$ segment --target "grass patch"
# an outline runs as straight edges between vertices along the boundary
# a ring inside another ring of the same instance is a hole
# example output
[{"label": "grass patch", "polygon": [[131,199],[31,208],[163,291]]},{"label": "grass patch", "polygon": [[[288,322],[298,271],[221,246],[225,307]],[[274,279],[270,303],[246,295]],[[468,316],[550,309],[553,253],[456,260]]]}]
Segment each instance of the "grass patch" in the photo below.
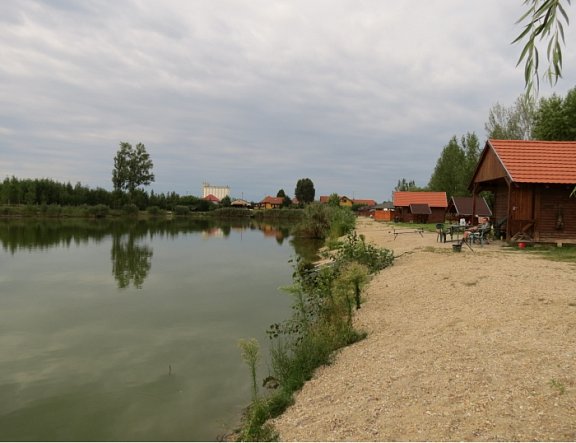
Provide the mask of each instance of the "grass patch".
[{"label": "grass patch", "polygon": [[554,246],[548,245],[539,245],[530,248],[528,252],[532,254],[536,254],[544,258],[554,261],[576,263],[576,245],[565,245],[561,247]]},{"label": "grass patch", "polygon": [[566,389],[564,384],[561,382],[555,379],[551,379],[549,384],[553,389],[557,390],[560,395],[562,395],[564,394]]},{"label": "grass patch", "polygon": [[414,230],[418,229],[422,229],[426,232],[436,232],[436,223],[425,223],[427,224],[419,223],[411,223],[397,222],[393,222],[395,223],[390,223],[390,226],[392,226],[396,228],[403,228],[414,229]]}]

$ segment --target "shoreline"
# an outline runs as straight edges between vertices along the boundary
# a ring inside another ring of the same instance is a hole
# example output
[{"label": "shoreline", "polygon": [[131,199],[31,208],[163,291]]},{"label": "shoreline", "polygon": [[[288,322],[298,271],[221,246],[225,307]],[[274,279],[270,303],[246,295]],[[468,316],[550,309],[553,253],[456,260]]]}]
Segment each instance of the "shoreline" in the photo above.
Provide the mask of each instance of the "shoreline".
[{"label": "shoreline", "polygon": [[455,253],[450,243],[436,243],[436,233],[393,235],[391,225],[359,218],[356,231],[377,246],[394,250],[395,264],[375,275],[364,292],[364,304],[354,317],[357,328],[369,333],[366,339],[340,351],[331,366],[319,368],[313,377],[295,397],[296,401],[283,415],[271,421],[284,441],[499,440],[576,440],[576,425],[572,425],[576,410],[576,295],[575,264],[550,261],[525,252],[501,247],[504,243],[496,242]]}]

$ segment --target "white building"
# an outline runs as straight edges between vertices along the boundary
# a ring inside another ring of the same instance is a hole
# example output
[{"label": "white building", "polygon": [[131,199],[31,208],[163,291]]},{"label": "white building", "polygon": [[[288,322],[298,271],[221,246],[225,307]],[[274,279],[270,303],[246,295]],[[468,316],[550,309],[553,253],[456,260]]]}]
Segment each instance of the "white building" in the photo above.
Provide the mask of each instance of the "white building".
[{"label": "white building", "polygon": [[207,197],[208,195],[212,195],[216,197],[220,200],[225,197],[230,195],[230,186],[213,186],[206,182],[203,182],[203,198]]}]

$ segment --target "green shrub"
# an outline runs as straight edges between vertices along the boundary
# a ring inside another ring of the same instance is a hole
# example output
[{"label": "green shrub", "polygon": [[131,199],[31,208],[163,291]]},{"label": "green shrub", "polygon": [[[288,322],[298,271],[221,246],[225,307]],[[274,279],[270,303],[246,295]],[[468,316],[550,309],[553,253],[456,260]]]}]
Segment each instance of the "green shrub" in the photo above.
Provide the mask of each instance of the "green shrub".
[{"label": "green shrub", "polygon": [[252,213],[249,209],[244,208],[226,207],[221,208],[213,210],[213,216],[221,218],[239,218],[250,217]]},{"label": "green shrub", "polygon": [[36,205],[32,205],[28,204],[30,205],[26,205],[24,211],[24,215],[29,216],[36,216],[38,213],[38,208]]},{"label": "green shrub", "polygon": [[149,206],[147,209],[148,214],[149,214],[152,216],[156,216],[160,215],[161,211],[161,209],[157,206]]},{"label": "green shrub", "polygon": [[46,216],[51,217],[60,217],[62,213],[62,207],[56,204],[52,204],[47,206],[45,212]]},{"label": "green shrub", "polygon": [[190,212],[189,206],[177,205],[174,207],[174,213],[179,216],[181,216],[188,215]]},{"label": "green shrub", "polygon": [[355,227],[356,217],[352,211],[348,208],[337,206],[339,207],[332,207],[330,212],[330,227],[329,238],[337,238],[345,235],[352,231]]},{"label": "green shrub", "polygon": [[297,236],[306,238],[323,239],[329,238],[333,239],[344,235],[351,231],[355,225],[355,216],[349,208],[316,203],[307,206],[303,212],[303,217],[300,223],[295,228],[293,233]]},{"label": "green shrub", "polygon": [[294,234],[300,237],[316,239],[325,239],[330,230],[330,207],[319,203],[316,203],[305,206],[303,218],[299,224],[295,227]]},{"label": "green shrub", "polygon": [[125,204],[122,208],[123,213],[126,215],[134,216],[138,215],[139,211],[139,210],[138,206],[132,203],[127,203],[129,204]]},{"label": "green shrub", "polygon": [[85,208],[86,213],[90,216],[97,218],[104,218],[108,216],[110,209],[107,205],[100,204],[88,207]]},{"label": "green shrub", "polygon": [[394,257],[393,252],[387,249],[377,248],[371,244],[367,243],[362,235],[358,236],[355,232],[348,235],[346,240],[342,245],[338,252],[336,260],[336,264],[353,261],[366,265],[371,273],[373,273],[389,266],[393,263]]}]

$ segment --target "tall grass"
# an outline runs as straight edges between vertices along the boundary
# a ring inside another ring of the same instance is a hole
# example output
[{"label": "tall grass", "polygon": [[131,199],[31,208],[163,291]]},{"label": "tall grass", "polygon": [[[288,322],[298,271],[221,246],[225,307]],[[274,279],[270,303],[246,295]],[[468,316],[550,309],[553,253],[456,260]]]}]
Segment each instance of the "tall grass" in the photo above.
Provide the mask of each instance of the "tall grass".
[{"label": "tall grass", "polygon": [[245,414],[239,439],[244,441],[255,440],[275,440],[278,436],[267,420],[281,414],[293,401],[293,396],[313,375],[316,368],[331,363],[336,350],[365,338],[366,333],[354,329],[352,319],[354,308],[360,307],[362,289],[369,279],[370,273],[392,264],[393,256],[390,251],[374,248],[352,234],[345,241],[341,251],[331,265],[319,267],[299,259],[294,263],[293,284],[284,288],[292,297],[293,316],[285,322],[271,325],[267,332],[271,340],[270,363],[271,377],[277,382],[278,388],[269,395],[255,398]]},{"label": "tall grass", "polygon": [[294,232],[296,236],[307,238],[320,239],[336,238],[344,235],[352,230],[355,225],[355,217],[352,211],[348,208],[340,207],[317,203],[307,205],[303,212],[303,217],[299,224],[295,227]]}]

